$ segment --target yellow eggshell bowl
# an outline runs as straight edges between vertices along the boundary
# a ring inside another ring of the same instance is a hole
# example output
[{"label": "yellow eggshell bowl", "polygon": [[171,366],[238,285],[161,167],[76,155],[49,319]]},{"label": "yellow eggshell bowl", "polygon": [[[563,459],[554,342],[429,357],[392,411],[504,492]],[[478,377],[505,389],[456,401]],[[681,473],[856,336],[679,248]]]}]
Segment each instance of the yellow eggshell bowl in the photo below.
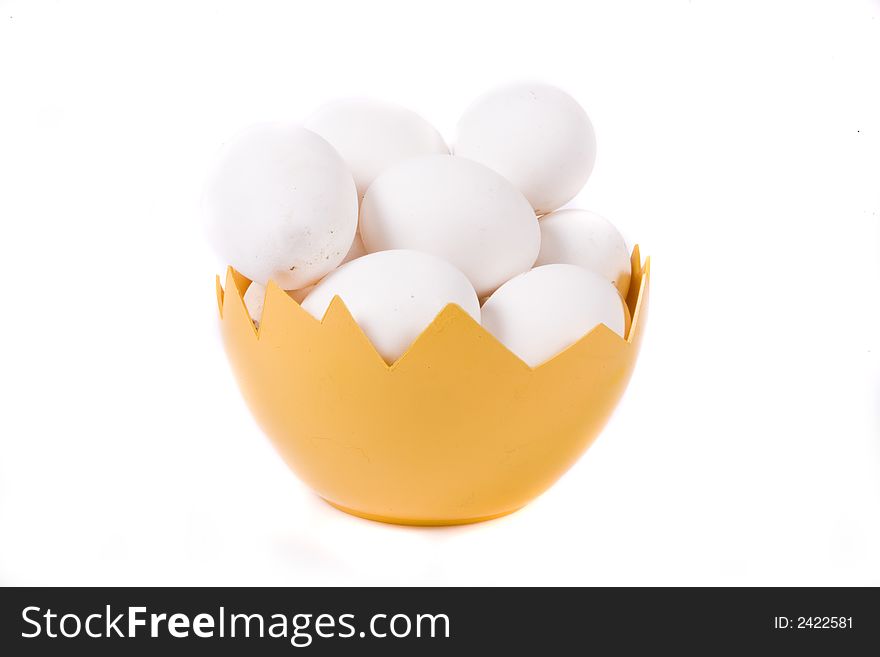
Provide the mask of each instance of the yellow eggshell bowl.
[{"label": "yellow eggshell bowl", "polygon": [[632,319],[625,340],[601,324],[569,348],[533,369],[520,360],[455,304],[447,305],[396,362],[388,366],[350,315],[341,298],[335,297],[322,321],[316,320],[275,284],[269,284],[259,330],[250,319],[242,298],[250,282],[229,267],[224,289],[216,278],[223,342],[240,390],[255,419],[297,476],[330,504],[348,513],[378,521],[416,525],[444,525],[472,523],[502,516],[517,510],[549,488],[590,446],[608,419],[631,377],[646,322],[650,258],[642,266],[637,245],[632,253],[633,277],[626,303]]}]

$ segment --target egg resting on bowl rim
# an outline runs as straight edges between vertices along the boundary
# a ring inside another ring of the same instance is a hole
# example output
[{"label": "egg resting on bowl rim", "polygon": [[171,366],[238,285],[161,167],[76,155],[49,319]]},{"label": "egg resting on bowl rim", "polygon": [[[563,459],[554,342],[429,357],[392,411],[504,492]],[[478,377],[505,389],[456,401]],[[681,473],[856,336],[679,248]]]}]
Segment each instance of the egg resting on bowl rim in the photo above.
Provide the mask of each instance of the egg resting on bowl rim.
[{"label": "egg resting on bowl rim", "polygon": [[556,356],[533,369],[517,358],[457,306],[448,305],[395,363],[385,364],[338,297],[333,300],[322,321],[316,320],[274,284],[269,284],[259,332],[252,323],[241,299],[249,281],[231,269],[227,272],[225,290],[216,279],[222,337],[232,369],[250,411],[291,469],[322,498],[346,512],[378,521],[418,525],[445,525],[478,522],[516,511],[550,487],[586,450],[604,426],[630,379],[644,332],[650,277],[650,258],[642,266],[637,246],[632,254],[633,276],[627,303],[633,321],[624,339],[602,324]]}]

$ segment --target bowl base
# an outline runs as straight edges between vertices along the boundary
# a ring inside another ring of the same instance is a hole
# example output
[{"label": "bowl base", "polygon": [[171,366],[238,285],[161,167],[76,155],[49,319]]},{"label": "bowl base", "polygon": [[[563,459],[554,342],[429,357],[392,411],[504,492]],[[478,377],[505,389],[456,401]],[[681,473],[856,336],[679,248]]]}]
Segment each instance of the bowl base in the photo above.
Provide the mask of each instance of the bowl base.
[{"label": "bowl base", "polygon": [[437,519],[427,518],[421,519],[399,518],[368,513],[348,508],[330,501],[325,498],[321,498],[331,506],[341,511],[351,515],[373,521],[391,524],[409,526],[451,526],[471,524],[488,521],[508,515],[520,510],[520,507],[507,511],[496,514],[478,517],[454,519]]}]

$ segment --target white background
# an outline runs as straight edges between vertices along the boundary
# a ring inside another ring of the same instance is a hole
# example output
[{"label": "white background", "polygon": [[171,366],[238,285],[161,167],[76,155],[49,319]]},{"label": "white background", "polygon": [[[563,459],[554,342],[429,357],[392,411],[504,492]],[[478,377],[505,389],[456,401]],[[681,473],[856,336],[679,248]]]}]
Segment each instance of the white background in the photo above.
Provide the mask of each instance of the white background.
[{"label": "white background", "polygon": [[[821,584],[880,584],[880,312],[880,5],[876,2],[454,2],[315,2],[0,2],[0,582],[7,584]],[[244,125],[270,118],[301,118],[331,97],[366,95],[397,101],[422,113],[452,139],[456,117],[474,96],[500,83],[536,78],[561,85],[584,104],[598,132],[599,153],[594,174],[575,205],[603,213],[653,257],[652,306],[642,355],[628,392],[598,442],[556,486],[518,514],[482,525],[442,529],[397,528],[349,517],[320,502],[289,473],[254,423],[239,396],[218,337],[213,275],[222,270],[204,244],[197,207],[203,176],[220,143]]]}]

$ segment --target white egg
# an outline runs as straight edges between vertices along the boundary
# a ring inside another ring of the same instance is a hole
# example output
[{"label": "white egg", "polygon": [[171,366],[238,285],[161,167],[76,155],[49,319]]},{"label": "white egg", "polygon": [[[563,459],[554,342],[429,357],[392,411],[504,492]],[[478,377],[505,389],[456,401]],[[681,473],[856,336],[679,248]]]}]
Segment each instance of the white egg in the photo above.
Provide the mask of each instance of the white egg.
[{"label": "white egg", "polygon": [[333,297],[339,295],[355,320],[385,360],[390,363],[398,359],[415,339],[447,304],[453,303],[458,305],[479,323],[480,310],[476,293],[464,274],[444,260],[428,254],[407,250],[392,250],[369,254],[345,264],[322,280],[302,303],[302,308],[320,320],[328,308]]},{"label": "white egg", "polygon": [[251,282],[246,291],[243,297],[244,302],[249,315],[254,323],[258,326],[261,320],[264,304],[265,295],[266,291],[266,287],[256,282]]},{"label": "white egg", "polygon": [[[259,326],[262,318],[266,291],[266,287],[256,282],[252,282],[247,289],[243,297],[248,313],[255,325]],[[313,285],[300,289],[286,291],[287,295],[299,303],[316,287]]]},{"label": "white egg", "polygon": [[601,323],[623,337],[625,328],[625,315],[622,298],[612,284],[597,274],[574,265],[556,264],[537,267],[512,279],[500,287],[482,306],[482,326],[531,367],[535,367],[574,343]]},{"label": "white egg", "polygon": [[392,249],[413,249],[434,254],[447,260],[465,273],[481,297],[491,292],[508,279],[529,269],[537,256],[540,244],[540,229],[533,210],[521,193],[499,174],[476,162],[449,155],[425,155],[407,160],[387,170],[377,178],[367,191],[361,208],[360,233],[368,252]]},{"label": "white egg", "polygon": [[359,233],[356,233],[350,249],[340,264],[344,264],[352,260],[359,258],[367,253]]},{"label": "white egg", "polygon": [[354,181],[341,157],[323,138],[297,125],[273,123],[258,125],[248,129],[227,145],[206,186],[204,205],[214,246],[223,259],[246,277],[263,285],[273,279],[282,289],[297,289],[311,284],[336,267],[349,250],[357,227],[358,201]]},{"label": "white egg", "polygon": [[449,149],[439,132],[417,113],[396,105],[368,99],[351,99],[333,102],[320,109],[305,121],[304,125],[327,140],[340,153],[351,171],[361,198],[374,179],[384,170],[402,160],[417,155],[432,153],[449,153]]},{"label": "white egg", "polygon": [[569,95],[556,87],[536,83],[514,85],[494,91],[478,99],[464,113],[458,123],[454,153],[482,163],[503,175],[521,191],[539,214],[555,210],[573,198],[586,183],[592,171],[596,153],[596,143],[593,127],[583,108]]},{"label": "white egg", "polygon": [[539,222],[541,229],[541,247],[535,266],[550,264],[571,264],[583,267],[601,275],[616,285],[621,295],[626,298],[631,278],[631,261],[624,238],[611,222],[596,213],[575,209],[564,209],[542,216]]}]

